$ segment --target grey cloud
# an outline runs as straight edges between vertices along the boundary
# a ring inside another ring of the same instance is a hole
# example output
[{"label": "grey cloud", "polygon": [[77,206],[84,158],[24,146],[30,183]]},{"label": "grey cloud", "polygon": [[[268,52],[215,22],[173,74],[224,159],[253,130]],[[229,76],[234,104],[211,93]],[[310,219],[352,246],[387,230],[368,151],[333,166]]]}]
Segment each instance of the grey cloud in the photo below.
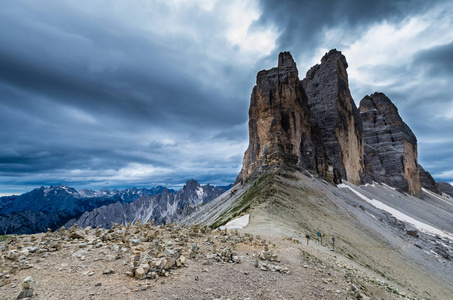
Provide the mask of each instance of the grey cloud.
[{"label": "grey cloud", "polygon": [[[246,76],[252,68],[227,64],[214,66],[221,70],[218,79],[209,75],[214,62],[196,49],[189,31],[186,36],[161,36],[143,32],[117,20],[114,16],[100,15],[102,6],[93,5],[87,13],[69,1],[21,2],[7,1],[0,13],[0,28],[9,29],[0,31],[0,118],[2,146],[0,150],[0,175],[4,178],[1,183],[34,184],[52,184],[67,177],[70,171],[76,169],[92,171],[94,178],[105,169],[119,170],[131,163],[147,164],[157,167],[178,169],[184,143],[173,146],[160,144],[156,141],[146,146],[142,140],[165,138],[164,131],[170,136],[198,141],[210,139],[213,134],[243,125],[247,118],[248,94],[251,87]],[[199,23],[194,25],[205,37],[215,33],[215,26],[203,26],[202,22],[214,22],[194,11],[186,17]],[[184,176],[191,177],[197,174],[173,174],[166,176],[159,174],[149,180],[174,184]],[[232,179],[231,170],[224,170],[214,176]],[[168,6],[163,3],[154,3],[153,8],[164,13]],[[231,164],[218,156],[218,165]],[[222,87],[222,81],[235,87]],[[94,184],[95,179],[85,184]]]},{"label": "grey cloud", "polygon": [[[352,38],[376,23],[385,20],[392,22],[399,20],[404,17],[410,16],[412,13],[419,12],[431,4],[426,1],[396,1],[388,0],[384,1],[338,0],[332,1],[328,0],[312,1],[308,0],[302,1],[295,0],[289,1],[283,1],[261,0],[260,2],[264,13],[260,17],[258,24],[275,24],[282,32],[278,40],[278,51],[289,50],[296,53],[301,50],[316,49],[320,44],[323,38],[323,32],[327,29],[340,29],[343,34],[342,38]],[[332,45],[331,47],[339,47],[342,45]]]},{"label": "grey cloud", "polygon": [[[200,74],[189,74],[193,64],[202,65],[206,58],[185,56],[184,51],[175,52],[175,48],[184,49],[183,38],[176,41],[182,45],[168,45],[158,38],[148,37],[118,26],[106,19],[96,19],[92,17],[75,13],[63,4],[58,4],[64,12],[56,15],[54,6],[51,14],[42,9],[27,11],[32,19],[27,26],[22,24],[23,20],[13,19],[7,15],[3,22],[7,25],[20,28],[19,32],[2,34],[2,43],[0,49],[1,67],[0,79],[21,89],[27,89],[57,101],[78,106],[90,112],[109,112],[117,117],[122,117],[132,121],[147,119],[159,123],[169,116],[191,123],[199,123],[201,118],[211,126],[222,126],[243,121],[243,114],[238,117],[237,111],[246,107],[237,95],[228,96],[197,81]],[[32,18],[48,22],[36,28]],[[29,35],[36,36],[29,40]],[[195,73],[201,71],[194,68]],[[48,48],[53,44],[57,46]],[[166,6],[158,6],[162,9]]]},{"label": "grey cloud", "polygon": [[445,76],[445,75],[453,77],[453,42],[448,44],[438,46],[434,48],[428,49],[423,51],[417,55],[414,61],[417,65],[423,64],[429,68],[430,75],[435,76]]},{"label": "grey cloud", "polygon": [[247,126],[244,124],[239,126],[237,126],[231,127],[221,131],[213,137],[213,140],[222,139],[224,139],[234,141],[247,141],[248,139],[248,133]]},{"label": "grey cloud", "polygon": [[[429,172],[438,180],[450,182],[453,182],[453,141],[448,141],[429,144],[421,144],[418,146],[422,146],[423,151],[419,151],[419,161],[422,166],[429,168]],[[444,173],[449,171],[451,175],[447,176],[437,177]]]}]

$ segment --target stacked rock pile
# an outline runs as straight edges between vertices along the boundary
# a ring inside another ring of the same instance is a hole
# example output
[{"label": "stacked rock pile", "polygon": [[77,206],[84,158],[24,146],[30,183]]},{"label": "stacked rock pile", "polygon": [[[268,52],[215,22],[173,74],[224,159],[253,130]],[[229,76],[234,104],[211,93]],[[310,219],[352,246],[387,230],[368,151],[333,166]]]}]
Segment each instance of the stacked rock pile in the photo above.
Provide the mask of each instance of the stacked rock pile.
[{"label": "stacked rock pile", "polygon": [[255,260],[255,267],[256,267],[264,271],[277,271],[282,273],[289,274],[290,272],[288,268],[274,263],[280,263],[280,260],[279,260],[277,255],[272,252],[269,248],[268,244],[265,244],[264,247],[263,251],[259,254],[255,252],[253,256]]},{"label": "stacked rock pile", "polygon": [[28,298],[33,296],[33,290],[37,285],[36,281],[30,276],[29,276],[25,278],[22,285],[22,290],[19,294],[16,299],[21,299]]},{"label": "stacked rock pile", "polygon": [[[170,224],[165,226],[149,227],[139,224],[132,226],[135,230],[135,234],[146,232],[136,243],[135,251],[131,258],[130,269],[127,273],[128,276],[138,279],[156,279],[161,276],[167,277],[171,275],[173,269],[185,267],[188,259],[199,260],[203,260],[203,264],[208,265],[214,262],[231,263],[241,263],[241,258],[235,250],[235,246],[240,243],[246,244],[255,247],[266,247],[265,253],[269,252],[267,241],[262,240],[260,236],[255,237],[250,234],[241,234],[236,230],[229,232],[226,229],[213,231],[208,227],[194,223],[192,226],[181,226]],[[145,239],[147,242],[140,241]]]},{"label": "stacked rock pile", "polygon": [[128,271],[108,269],[102,274],[110,274],[118,272],[139,280],[146,279],[154,279],[171,276],[174,269],[186,266],[190,260],[200,261],[204,264],[221,263],[229,263],[238,264],[249,260],[252,264],[254,259],[244,260],[248,256],[239,257],[236,247],[240,244],[260,253],[259,258],[263,263],[259,266],[261,270],[272,270],[288,273],[288,269],[274,264],[278,263],[277,256],[269,249],[270,243],[257,235],[239,233],[238,230],[212,230],[208,227],[197,224],[186,226],[171,224],[155,226],[152,222],[143,224],[138,220],[134,225],[130,223],[126,225],[115,224],[109,229],[87,227],[83,230],[76,225],[68,229],[62,228],[52,233],[49,229],[46,233],[18,236],[9,236],[6,241],[0,243],[0,287],[10,283],[10,275],[22,270],[31,269],[26,275],[33,275],[33,263],[41,263],[62,251],[73,259],[84,261],[87,265],[94,256],[94,261],[111,261],[124,259],[128,267]]}]

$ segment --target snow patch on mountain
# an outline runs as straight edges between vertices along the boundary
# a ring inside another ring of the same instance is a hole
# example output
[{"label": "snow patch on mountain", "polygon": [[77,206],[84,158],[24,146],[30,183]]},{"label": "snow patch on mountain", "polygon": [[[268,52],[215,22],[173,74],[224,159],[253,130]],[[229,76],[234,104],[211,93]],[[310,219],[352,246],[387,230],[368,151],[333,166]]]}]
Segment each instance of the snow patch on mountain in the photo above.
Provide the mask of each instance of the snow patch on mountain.
[{"label": "snow patch on mountain", "polygon": [[249,222],[250,214],[247,214],[243,216],[235,219],[225,224],[226,225],[222,226],[218,227],[222,230],[226,229],[225,228],[230,230],[233,229],[239,229],[243,228],[249,224]]},{"label": "snow patch on mountain", "polygon": [[427,193],[436,198],[448,204],[453,206],[453,203],[444,199],[438,195],[424,188],[422,188],[422,191]]},{"label": "snow patch on mountain", "polygon": [[195,204],[198,205],[202,203],[203,202],[204,190],[201,186],[196,189],[196,193],[198,197],[198,203]]},{"label": "snow patch on mountain", "polygon": [[383,210],[387,212],[397,219],[404,222],[408,223],[412,225],[419,230],[427,234],[434,235],[439,235],[439,236],[453,240],[453,234],[439,229],[425,223],[409,216],[396,209],[393,208],[388,205],[381,202],[375,199],[371,199],[367,197],[352,187],[343,183],[337,185],[338,188],[351,190],[352,192],[362,199],[371,204],[375,207],[379,209]]}]

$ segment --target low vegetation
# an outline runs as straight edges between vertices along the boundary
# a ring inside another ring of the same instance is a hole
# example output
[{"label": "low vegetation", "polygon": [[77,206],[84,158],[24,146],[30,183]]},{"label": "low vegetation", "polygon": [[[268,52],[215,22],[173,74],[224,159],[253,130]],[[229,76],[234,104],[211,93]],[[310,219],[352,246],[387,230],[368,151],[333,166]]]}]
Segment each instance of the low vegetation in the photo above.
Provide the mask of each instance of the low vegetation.
[{"label": "low vegetation", "polygon": [[216,228],[223,225],[227,223],[236,217],[248,211],[252,205],[257,199],[260,195],[267,194],[262,192],[269,187],[272,181],[273,176],[269,174],[265,174],[256,179],[252,186],[245,194],[235,201],[231,207],[224,213],[218,217],[214,223],[209,227]]}]

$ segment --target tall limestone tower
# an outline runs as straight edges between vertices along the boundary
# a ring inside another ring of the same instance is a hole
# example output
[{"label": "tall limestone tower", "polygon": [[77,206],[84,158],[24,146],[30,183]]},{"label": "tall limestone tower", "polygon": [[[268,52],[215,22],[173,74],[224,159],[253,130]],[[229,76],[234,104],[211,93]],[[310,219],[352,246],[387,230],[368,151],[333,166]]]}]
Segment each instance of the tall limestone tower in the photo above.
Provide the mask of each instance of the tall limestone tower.
[{"label": "tall limestone tower", "polygon": [[274,167],[301,168],[315,172],[332,182],[337,183],[344,179],[356,184],[361,182],[364,175],[362,131],[360,116],[349,91],[346,69],[348,64],[340,51],[332,50],[323,57],[321,65],[314,66],[307,74],[307,78],[302,81],[299,80],[297,67],[289,51],[280,53],[277,67],[259,72],[251,96],[249,114],[249,146],[244,156],[243,167],[236,181],[246,182]]},{"label": "tall limestone tower", "polygon": [[[367,157],[367,168],[374,181],[385,183],[393,187],[397,187],[403,191],[408,192],[413,195],[418,196],[421,192],[421,182],[419,168],[417,161],[417,139],[409,127],[401,118],[396,107],[386,95],[382,93],[375,93],[363,98],[360,103],[360,111],[363,123],[364,131],[365,153]],[[419,166],[424,174],[428,173]]]},{"label": "tall limestone tower", "polygon": [[355,184],[360,184],[364,176],[363,147],[362,139],[363,131],[359,112],[351,96],[348,81],[348,76],[346,70],[348,66],[346,59],[338,50],[332,49],[321,59],[321,64],[316,65],[308,71],[306,77],[302,82],[307,95],[311,117],[310,121],[317,141],[316,161],[317,171],[320,175],[336,183],[340,182],[340,179],[345,179]]},{"label": "tall limestone tower", "polygon": [[244,156],[243,167],[236,181],[248,181],[272,167],[282,166],[312,168],[313,160],[313,146],[311,142],[311,135],[308,111],[307,99],[299,80],[297,67],[289,52],[283,52],[279,54],[278,67],[261,71],[257,74],[256,85],[253,89],[250,102],[249,117],[249,145]]}]

